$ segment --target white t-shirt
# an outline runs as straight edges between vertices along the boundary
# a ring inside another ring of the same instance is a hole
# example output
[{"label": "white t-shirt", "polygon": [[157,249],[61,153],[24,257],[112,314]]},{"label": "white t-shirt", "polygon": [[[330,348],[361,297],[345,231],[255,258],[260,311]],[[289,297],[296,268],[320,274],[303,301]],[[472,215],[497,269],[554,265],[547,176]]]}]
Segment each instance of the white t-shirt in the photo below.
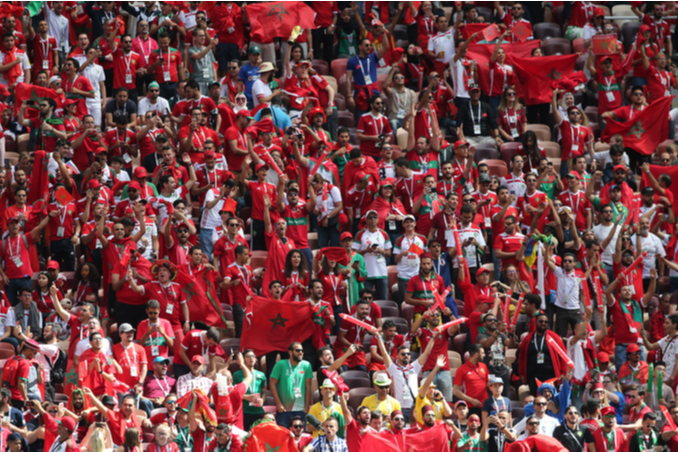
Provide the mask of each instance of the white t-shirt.
[{"label": "white t-shirt", "polygon": [[[370,248],[374,245],[384,250],[388,250],[392,248],[392,244],[387,233],[381,229],[377,229],[371,233],[367,228],[358,232],[351,247],[355,250],[364,250]],[[383,255],[379,255],[370,252],[363,255],[365,262],[368,278],[383,279],[388,277],[386,259]]]},{"label": "white t-shirt", "polygon": [[[606,248],[603,251],[601,255],[601,260],[604,264],[609,265],[613,265],[613,258],[616,244],[621,228],[617,227],[616,231],[613,237]],[[602,243],[608,236],[613,227],[613,223],[608,226],[604,226],[602,223],[595,226],[592,230],[598,242],[602,244]]]},{"label": "white t-shirt", "polygon": [[[656,269],[656,255],[666,256],[666,253],[660,239],[653,233],[649,232],[647,237],[641,237],[641,249],[648,252],[644,260],[643,278],[650,278],[650,269]],[[636,235],[631,236],[631,243],[636,244]]]},{"label": "white t-shirt", "polygon": [[[466,228],[460,223],[458,224],[459,234],[459,238],[462,243],[468,239],[475,238],[481,248],[487,245],[480,229],[471,222]],[[477,260],[477,249],[475,245],[470,245],[465,247],[467,264],[471,269],[479,266]],[[447,244],[448,248],[454,248],[457,246],[455,240],[454,234],[453,233],[448,236]],[[458,268],[458,262],[455,256],[453,263],[454,268]]]},{"label": "white t-shirt", "polygon": [[168,101],[162,97],[158,97],[155,104],[151,103],[150,99],[148,97],[144,97],[138,104],[138,116],[143,117],[148,111],[154,112],[158,112],[159,115],[165,115],[170,113],[171,111]]},{"label": "white t-shirt", "polygon": [[224,203],[223,199],[219,200],[215,206],[210,209],[207,208],[207,203],[213,201],[220,196],[220,192],[218,188],[214,188],[206,191],[203,207],[203,212],[201,220],[201,228],[206,229],[214,229],[219,227],[222,223],[220,212]]},{"label": "white t-shirt", "polygon": [[563,309],[570,310],[576,310],[580,309],[580,303],[579,296],[582,285],[582,280],[577,276],[575,271],[566,274],[564,270],[560,267],[556,267],[556,271],[554,273],[557,279],[557,291],[555,305]]},{"label": "white t-shirt", "polygon": [[319,223],[326,216],[334,210],[336,203],[342,202],[342,198],[341,193],[338,187],[334,186],[330,189],[326,200],[324,200],[322,192],[316,195],[317,197],[317,207],[322,211],[318,218]]},{"label": "white t-shirt", "polygon": [[[85,336],[82,340],[78,341],[74,352],[74,356],[80,356],[87,350],[91,348],[90,342],[89,340],[89,336]],[[103,353],[108,356],[113,356],[109,340],[101,340],[102,344],[101,348]]]},{"label": "white t-shirt", "polygon": [[[144,258],[151,259],[153,251],[153,237],[157,238],[158,234],[158,230],[156,225],[152,218],[146,217],[145,220],[145,232],[139,241],[137,245],[145,247],[144,253],[142,254]],[[132,233],[133,236],[137,234],[140,229],[140,227],[137,223]]]},{"label": "white t-shirt", "polygon": [[36,360],[44,365],[45,370],[44,375],[46,383],[47,382],[51,381],[51,373],[50,371],[55,358],[59,351],[58,345],[54,344],[40,344],[40,353],[37,354],[35,358]]},{"label": "white t-shirt", "polygon": [[252,96],[255,108],[256,107],[264,102],[259,101],[259,97],[260,98],[268,97],[273,93],[266,83],[259,79],[254,82],[252,86]]},{"label": "white t-shirt", "polygon": [[450,28],[446,33],[438,33],[434,36],[430,38],[428,45],[428,50],[438,55],[439,52],[444,52],[443,58],[436,58],[436,61],[443,63],[447,63],[451,60],[455,53],[455,46],[454,33],[457,31],[453,28]]},{"label": "white t-shirt", "polygon": [[[393,381],[394,395],[401,405],[402,408],[411,408],[414,404],[414,400],[412,400],[412,394],[417,395],[418,393],[418,376],[423,366],[416,359],[407,366],[403,368],[394,361],[392,362],[387,371]],[[403,372],[407,377],[407,386],[406,386]],[[409,391],[406,387],[409,386]]]},{"label": "white t-shirt", "polygon": [[[409,253],[408,255],[401,259],[397,265],[398,275],[398,279],[408,280],[419,274],[420,260],[418,256],[413,253]],[[413,244],[415,244],[423,250],[427,250],[424,238],[423,237],[415,233],[411,239],[404,234],[396,240],[393,250],[394,257],[404,251],[408,251]]]},{"label": "white t-shirt", "polygon": [[[21,75],[17,78],[16,83],[23,82],[25,81],[25,74],[31,67],[28,57],[25,52],[15,47],[15,56],[23,61],[17,65],[22,69]],[[7,73],[2,73],[0,76],[0,84],[5,84],[3,85],[9,86],[10,84],[4,75]],[[4,65],[5,56],[5,52],[0,52],[0,65]]]},{"label": "white t-shirt", "polygon": [[105,81],[105,75],[103,67],[95,63],[91,63],[82,72],[81,74],[90,81],[91,84],[95,93],[95,98],[86,98],[85,103],[90,113],[92,108],[101,108],[101,94],[100,83]]},{"label": "white t-shirt", "polygon": [[48,25],[48,33],[56,39],[58,48],[61,51],[67,54],[69,49],[69,31],[70,21],[63,15],[58,15],[54,13],[50,7],[46,7],[41,10],[46,13],[46,18]]},{"label": "white t-shirt", "polygon": [[676,353],[678,353],[678,336],[674,336],[673,338],[666,336],[657,342],[662,352],[662,359],[666,364],[666,368],[665,375],[668,376],[672,375],[676,361]]},{"label": "white t-shirt", "polygon": [[468,93],[466,84],[464,82],[464,75],[465,71],[463,61],[463,59],[460,59],[455,62],[450,61],[451,71],[454,84],[455,97],[467,98],[468,99],[470,98],[470,94]]}]

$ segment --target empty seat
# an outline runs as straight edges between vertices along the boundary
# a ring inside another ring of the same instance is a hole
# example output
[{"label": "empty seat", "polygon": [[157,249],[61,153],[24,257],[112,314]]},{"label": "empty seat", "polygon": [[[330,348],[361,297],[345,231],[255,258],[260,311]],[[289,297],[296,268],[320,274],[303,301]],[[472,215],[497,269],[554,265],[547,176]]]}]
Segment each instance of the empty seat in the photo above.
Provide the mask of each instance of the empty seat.
[{"label": "empty seat", "polygon": [[362,405],[362,401],[367,397],[377,393],[376,389],[372,388],[354,388],[349,390],[349,396],[348,405],[354,409],[357,413],[357,409]]},{"label": "empty seat", "polygon": [[395,302],[391,300],[375,300],[372,302],[376,304],[382,308],[386,307],[393,307],[398,308],[398,304]]},{"label": "empty seat", "polygon": [[539,145],[544,148],[547,157],[552,158],[561,158],[561,149],[559,144],[555,142],[549,141],[539,141]]},{"label": "empty seat", "polygon": [[634,21],[624,22],[621,26],[622,41],[624,48],[624,52],[627,53],[635,41],[641,25],[640,22]]},{"label": "empty seat", "polygon": [[338,111],[338,123],[340,127],[344,127],[351,128],[355,127],[355,120],[353,115],[354,114],[349,111]]},{"label": "empty seat", "polygon": [[518,150],[521,145],[521,142],[507,142],[502,145],[500,150],[501,158],[508,166],[510,166],[512,157],[518,154],[522,154]]},{"label": "empty seat", "polygon": [[563,13],[564,9],[564,5],[554,6],[552,13],[553,17],[553,21],[560,26],[564,26],[564,15]]},{"label": "empty seat", "polygon": [[366,378],[343,378],[346,385],[350,388],[371,388],[372,386],[370,380]]},{"label": "empty seat", "polygon": [[312,60],[312,66],[313,68],[319,75],[324,76],[330,75],[330,69],[326,61],[322,60],[321,60],[316,59]]},{"label": "empty seat", "polygon": [[560,55],[568,55],[572,53],[571,44],[567,39],[563,38],[550,38],[542,41],[542,49],[545,56]]},{"label": "empty seat", "polygon": [[582,54],[586,53],[587,49],[585,42],[583,38],[576,38],[572,43],[573,50],[575,53]]},{"label": "empty seat", "polygon": [[483,160],[488,159],[500,159],[500,153],[496,149],[494,145],[489,146],[487,145],[480,145],[476,147],[474,155],[474,162],[478,163]]},{"label": "empty seat", "polygon": [[339,81],[346,72],[346,68],[348,60],[347,58],[342,58],[340,59],[336,59],[332,61],[331,66],[331,75]]},{"label": "empty seat", "polygon": [[403,304],[401,307],[401,317],[408,321],[411,324],[413,320],[414,314],[414,307],[411,305]]},{"label": "empty seat", "polygon": [[338,93],[335,93],[334,101],[335,105],[339,111],[343,111],[346,110],[346,101],[343,95],[337,92]]},{"label": "empty seat", "polygon": [[380,306],[380,308],[382,313],[382,317],[398,317],[399,315],[399,311],[397,307],[391,306]]},{"label": "empty seat", "polygon": [[535,39],[544,40],[548,38],[558,38],[562,37],[562,29],[558,24],[554,23],[538,23],[533,26],[533,34]]},{"label": "empty seat", "polygon": [[360,370],[348,370],[340,374],[342,378],[365,378],[369,380],[369,375],[367,372]]},{"label": "empty seat", "polygon": [[231,351],[235,351],[240,350],[240,339],[236,338],[228,338],[220,341],[220,346],[228,355]]},{"label": "empty seat", "polygon": [[508,173],[508,167],[506,163],[502,160],[494,159],[489,159],[487,160],[483,160],[483,163],[486,163],[488,166],[490,175],[500,177],[505,177]]},{"label": "empty seat", "polygon": [[534,131],[537,137],[538,141],[551,141],[552,135],[551,129],[547,125],[541,124],[529,124],[526,126],[526,130],[530,130]]}]

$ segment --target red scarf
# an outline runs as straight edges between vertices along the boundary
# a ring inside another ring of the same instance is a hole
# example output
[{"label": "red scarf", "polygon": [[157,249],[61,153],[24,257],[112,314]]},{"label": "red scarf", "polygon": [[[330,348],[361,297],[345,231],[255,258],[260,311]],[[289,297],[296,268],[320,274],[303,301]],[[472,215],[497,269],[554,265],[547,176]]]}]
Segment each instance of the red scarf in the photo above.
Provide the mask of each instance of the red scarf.
[{"label": "red scarf", "polygon": [[[5,73],[5,77],[8,81],[11,86],[16,84],[17,79],[21,76],[22,72],[21,67],[20,68],[21,63],[15,65],[6,72]],[[17,60],[15,53],[16,48],[14,47],[9,51],[3,51],[4,57],[4,64],[6,65],[13,62]]]}]

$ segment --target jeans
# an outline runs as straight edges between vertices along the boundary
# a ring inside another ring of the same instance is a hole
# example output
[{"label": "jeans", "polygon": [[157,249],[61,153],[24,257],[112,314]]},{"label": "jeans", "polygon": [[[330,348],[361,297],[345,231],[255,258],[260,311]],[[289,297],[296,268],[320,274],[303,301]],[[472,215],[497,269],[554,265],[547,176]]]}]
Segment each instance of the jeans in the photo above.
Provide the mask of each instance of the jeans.
[{"label": "jeans", "polygon": [[501,95],[497,96],[492,96],[488,97],[488,102],[492,110],[495,114],[501,102]]},{"label": "jeans", "polygon": [[12,308],[20,302],[18,294],[20,289],[26,288],[32,290],[32,283],[30,277],[26,277],[24,278],[17,278],[9,280],[9,285],[5,287],[5,292]]},{"label": "jeans", "polygon": [[[623,364],[627,361],[626,352],[626,348],[631,344],[625,343],[627,344],[615,344],[615,365],[616,369],[620,369]],[[645,362],[645,357],[644,348],[640,346],[641,355],[640,360]]]},{"label": "jeans", "polygon": [[632,86],[645,86],[648,84],[647,79],[648,78],[638,77],[633,77],[632,80]]},{"label": "jeans", "polygon": [[285,428],[289,428],[291,424],[291,418],[298,416],[302,419],[305,426],[305,419],[306,413],[303,411],[289,411],[291,412],[276,413],[276,423],[280,426]]},{"label": "jeans", "polygon": [[403,120],[404,119],[393,119],[389,121],[392,129],[395,132],[402,126]]},{"label": "jeans", "polygon": [[[451,374],[449,370],[439,370],[435,376],[433,382],[437,389],[441,391],[446,401],[452,401],[453,391],[452,379]],[[430,373],[430,371],[422,373],[422,378],[425,379]]]},{"label": "jeans", "polygon": [[338,128],[339,128],[338,123],[338,112],[337,108],[334,108],[332,114],[328,117],[324,128],[329,132],[332,137],[336,139]]},{"label": "jeans", "polygon": [[326,227],[318,225],[317,229],[318,239],[318,245],[319,249],[331,246],[332,247],[340,247],[340,237],[341,235],[338,229],[338,224],[335,225]]},{"label": "jeans", "polygon": [[303,248],[299,250],[304,254],[305,258],[306,257],[309,268],[312,268],[313,256],[311,249],[308,246],[307,248]]},{"label": "jeans", "polygon": [[219,71],[227,71],[228,63],[233,60],[239,60],[240,54],[240,50],[238,45],[234,43],[223,43],[219,42],[216,47],[216,58],[219,65]]},{"label": "jeans", "polygon": [[176,82],[165,82],[159,83],[160,91],[160,96],[166,99],[170,99],[171,97],[176,96],[178,83]]},{"label": "jeans", "polygon": [[335,325],[332,329],[332,333],[333,335],[337,335],[339,334],[340,326],[341,328],[342,319],[339,315],[344,313],[343,305],[337,305],[339,306],[334,305],[336,306],[332,306],[333,311],[333,315],[335,319]]},{"label": "jeans", "polygon": [[374,293],[374,300],[384,300],[388,299],[388,277],[378,279],[366,279],[364,283],[365,288],[371,289]]},{"label": "jeans", "polygon": [[76,266],[76,262],[74,246],[71,242],[69,237],[64,239],[52,241],[50,243],[50,252],[53,260],[59,262],[60,267],[60,271],[75,271]]},{"label": "jeans", "polygon": [[200,245],[203,252],[206,258],[210,260],[212,254],[214,249],[212,238],[213,229],[201,228],[199,233],[200,241]]}]

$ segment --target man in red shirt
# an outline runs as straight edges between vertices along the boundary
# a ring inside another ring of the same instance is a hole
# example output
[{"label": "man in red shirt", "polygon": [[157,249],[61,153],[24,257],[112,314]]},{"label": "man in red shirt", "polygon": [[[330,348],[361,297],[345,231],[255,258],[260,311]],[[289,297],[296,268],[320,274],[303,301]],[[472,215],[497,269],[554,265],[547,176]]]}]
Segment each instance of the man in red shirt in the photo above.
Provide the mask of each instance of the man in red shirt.
[{"label": "man in red shirt", "polygon": [[197,355],[207,359],[211,368],[214,369],[216,365],[214,359],[216,355],[216,348],[219,342],[219,331],[213,327],[206,331],[200,330],[193,330],[186,333],[181,343],[177,353],[175,353],[173,361],[174,373],[174,377],[178,380],[180,376],[187,374],[191,372],[191,359]]},{"label": "man in red shirt", "polygon": [[[120,335],[121,341],[113,346],[111,350],[115,359],[122,371],[116,374],[116,379],[128,385],[134,394],[138,396],[143,393],[143,382],[147,375],[148,365],[146,353],[143,347],[133,341],[136,330],[129,323],[124,323],[117,328]],[[153,406],[149,399],[139,398],[139,406],[150,415]]]},{"label": "man in red shirt", "polygon": [[11,402],[14,407],[20,409],[24,408],[24,403],[28,401],[27,387],[31,362],[39,351],[39,345],[36,341],[29,339],[24,342],[20,350],[20,353],[7,360],[4,366],[2,383],[3,387],[9,387],[11,394]]},{"label": "man in red shirt", "polygon": [[393,132],[387,117],[382,115],[383,101],[379,95],[375,93],[369,100],[371,111],[361,117],[356,128],[357,135],[356,136],[359,141],[361,151],[364,155],[372,157],[380,157],[380,145],[390,141]]},{"label": "man in red shirt", "polygon": [[489,376],[489,372],[486,366],[483,362],[485,355],[483,347],[479,344],[473,344],[469,349],[469,360],[456,370],[454,381],[454,396],[467,402],[469,407],[469,415],[474,414],[481,416],[483,403],[488,397],[487,387]]},{"label": "man in red shirt", "polygon": [[241,7],[234,2],[220,2],[208,12],[209,17],[213,26],[217,32],[217,37],[219,42],[216,48],[216,58],[219,65],[219,77],[223,77],[227,74],[229,63],[239,60],[244,51],[243,47],[245,40],[243,22],[243,13]]},{"label": "man in red shirt", "polygon": [[236,120],[235,124],[227,129],[224,136],[226,156],[229,169],[233,172],[236,177],[240,174],[242,164],[246,157],[249,153],[248,148],[248,138],[244,131],[252,118],[251,113],[247,110],[239,110],[236,116]]},{"label": "man in red shirt", "polygon": [[[230,305],[233,307],[233,318],[236,330],[236,337],[241,338],[244,313],[247,303],[247,297],[250,295],[252,287],[253,271],[251,266],[246,264],[250,257],[248,245],[239,245],[234,248],[233,253],[236,259],[227,267],[222,269],[223,282],[221,284],[222,292],[226,291],[226,296]],[[237,223],[237,219],[231,218],[228,223]]]},{"label": "man in red shirt", "polygon": [[509,265],[519,265],[515,257],[518,251],[522,246],[522,242],[525,237],[522,233],[518,232],[516,216],[510,215],[505,217],[503,221],[504,228],[504,232],[498,235],[494,240],[494,248],[495,254],[501,261],[501,268],[504,269]]},{"label": "man in red shirt", "polygon": [[578,173],[574,172],[570,172],[567,176],[568,190],[562,192],[558,195],[558,199],[562,202],[563,206],[569,207],[574,217],[575,223],[577,230],[582,231],[586,229],[591,229],[592,217],[591,205],[583,190],[580,190],[580,179]]},{"label": "man in red shirt", "polygon": [[266,270],[262,284],[264,297],[269,295],[270,285],[274,280],[283,281],[284,277],[283,272],[287,255],[291,250],[296,248],[295,244],[292,239],[286,237],[287,223],[284,218],[279,218],[273,226],[269,210],[272,207],[269,195],[264,195],[263,201],[264,207],[265,244],[268,251],[267,259],[265,264]]},{"label": "man in red shirt", "polygon": [[116,379],[115,374],[120,372],[121,368],[108,357],[103,351],[103,341],[105,340],[100,332],[94,332],[90,334],[89,341],[91,347],[81,354],[79,360],[79,366],[84,366],[87,370],[87,377],[84,382],[92,386],[85,386],[86,389],[90,389],[94,395],[99,396],[107,393],[107,381],[113,383]]},{"label": "man in red shirt", "polygon": [[83,172],[90,168],[94,160],[94,155],[98,147],[108,148],[103,139],[101,132],[97,130],[94,118],[90,114],[83,117],[79,132],[72,137],[72,147],[74,151],[72,162],[73,161],[79,171]]},{"label": "man in red shirt", "polygon": [[41,20],[38,25],[36,34],[29,25],[29,38],[32,42],[33,52],[33,78],[37,77],[37,72],[41,70],[47,71],[48,78],[55,74],[58,74],[58,69],[60,65],[58,51],[59,47],[55,38],[48,34],[49,28],[48,24],[46,20]]},{"label": "man in red shirt", "polygon": [[171,39],[169,33],[163,32],[158,37],[158,42],[159,48],[153,51],[149,59],[149,64],[146,71],[150,72],[155,71],[156,79],[160,86],[160,96],[168,100],[176,94],[178,82],[183,81],[184,76],[182,68],[182,60],[180,52],[176,49],[170,46]]},{"label": "man in red shirt", "polygon": [[179,140],[182,152],[188,152],[192,162],[200,164],[204,163],[204,146],[205,142],[210,136],[210,129],[200,125],[202,110],[198,107],[193,107],[190,113],[190,123],[180,129],[177,139]]},{"label": "man in red shirt", "polygon": [[111,439],[114,444],[125,444],[125,432],[131,428],[136,428],[141,432],[142,428],[135,412],[135,397],[131,395],[124,396],[121,409],[118,411],[114,409],[115,404],[108,406],[104,405],[101,400],[106,401],[106,398],[99,400],[93,392],[88,388],[84,388],[84,392],[89,398],[93,406],[97,408],[107,422],[108,427],[111,434]]},{"label": "man in red shirt", "polygon": [[441,295],[445,291],[444,282],[441,276],[436,274],[433,270],[433,256],[429,253],[425,253],[420,256],[420,273],[408,281],[404,300],[406,304],[413,305],[415,313],[423,313],[433,305],[435,301],[434,292],[438,292]]},{"label": "man in red shirt", "polygon": [[62,68],[65,75],[62,86],[68,100],[69,99],[78,99],[78,104],[76,114],[77,118],[82,118],[89,113],[85,100],[86,98],[91,99],[96,99],[96,94],[89,80],[85,77],[79,74],[80,63],[74,58],[68,58]]},{"label": "man in red shirt", "polygon": [[61,271],[75,271],[76,266],[75,251],[74,247],[78,244],[81,228],[76,206],[72,201],[63,206],[56,201],[48,205],[48,213],[57,210],[57,215],[50,218],[50,250],[53,257],[60,265]]},{"label": "man in red shirt", "polygon": [[116,127],[108,130],[104,138],[106,144],[108,148],[109,158],[118,155],[122,157],[125,163],[125,168],[131,172],[132,170],[132,158],[138,156],[138,151],[136,135],[132,130],[128,129],[129,119],[128,115],[118,115],[115,119]]},{"label": "man in red shirt", "polygon": [[[142,75],[145,70],[143,67],[144,63],[140,55],[132,50],[132,37],[128,34],[122,35],[120,47],[115,42],[117,33],[111,33],[109,36],[109,46],[115,49],[112,54],[114,66],[113,81],[113,91],[112,96],[116,95],[119,88],[126,88],[130,99],[136,104],[138,103],[138,95],[136,87],[136,80],[137,74]],[[116,22],[116,26],[119,26],[120,22]]]},{"label": "man in red shirt", "polygon": [[[277,197],[276,187],[272,184],[266,182],[269,166],[264,162],[258,163],[255,168],[255,172],[257,179],[254,183],[246,178],[252,158],[248,157],[242,163],[240,176],[240,182],[250,191],[252,200],[252,211],[251,215],[252,223],[252,250],[266,250],[266,245],[264,237],[265,233],[264,222],[264,209],[269,209],[264,204],[264,197],[268,196],[269,202]],[[278,217],[277,212],[268,212],[274,219]]]},{"label": "man in red shirt", "polygon": [[213,128],[219,131],[221,118],[217,114],[217,108],[213,100],[209,97],[202,95],[199,84],[194,80],[189,80],[184,87],[184,91],[186,97],[175,104],[172,110],[172,115],[181,126],[182,128],[191,124],[192,120],[192,110],[197,107],[203,112],[212,115],[217,115],[217,126]]},{"label": "man in red shirt", "polygon": [[138,326],[137,343],[143,345],[145,350],[147,362],[151,362],[158,357],[165,357],[169,356],[169,349],[173,348],[175,337],[172,327],[168,320],[159,318],[160,314],[160,303],[156,300],[149,300],[144,308],[148,317],[145,321],[141,321]]}]

